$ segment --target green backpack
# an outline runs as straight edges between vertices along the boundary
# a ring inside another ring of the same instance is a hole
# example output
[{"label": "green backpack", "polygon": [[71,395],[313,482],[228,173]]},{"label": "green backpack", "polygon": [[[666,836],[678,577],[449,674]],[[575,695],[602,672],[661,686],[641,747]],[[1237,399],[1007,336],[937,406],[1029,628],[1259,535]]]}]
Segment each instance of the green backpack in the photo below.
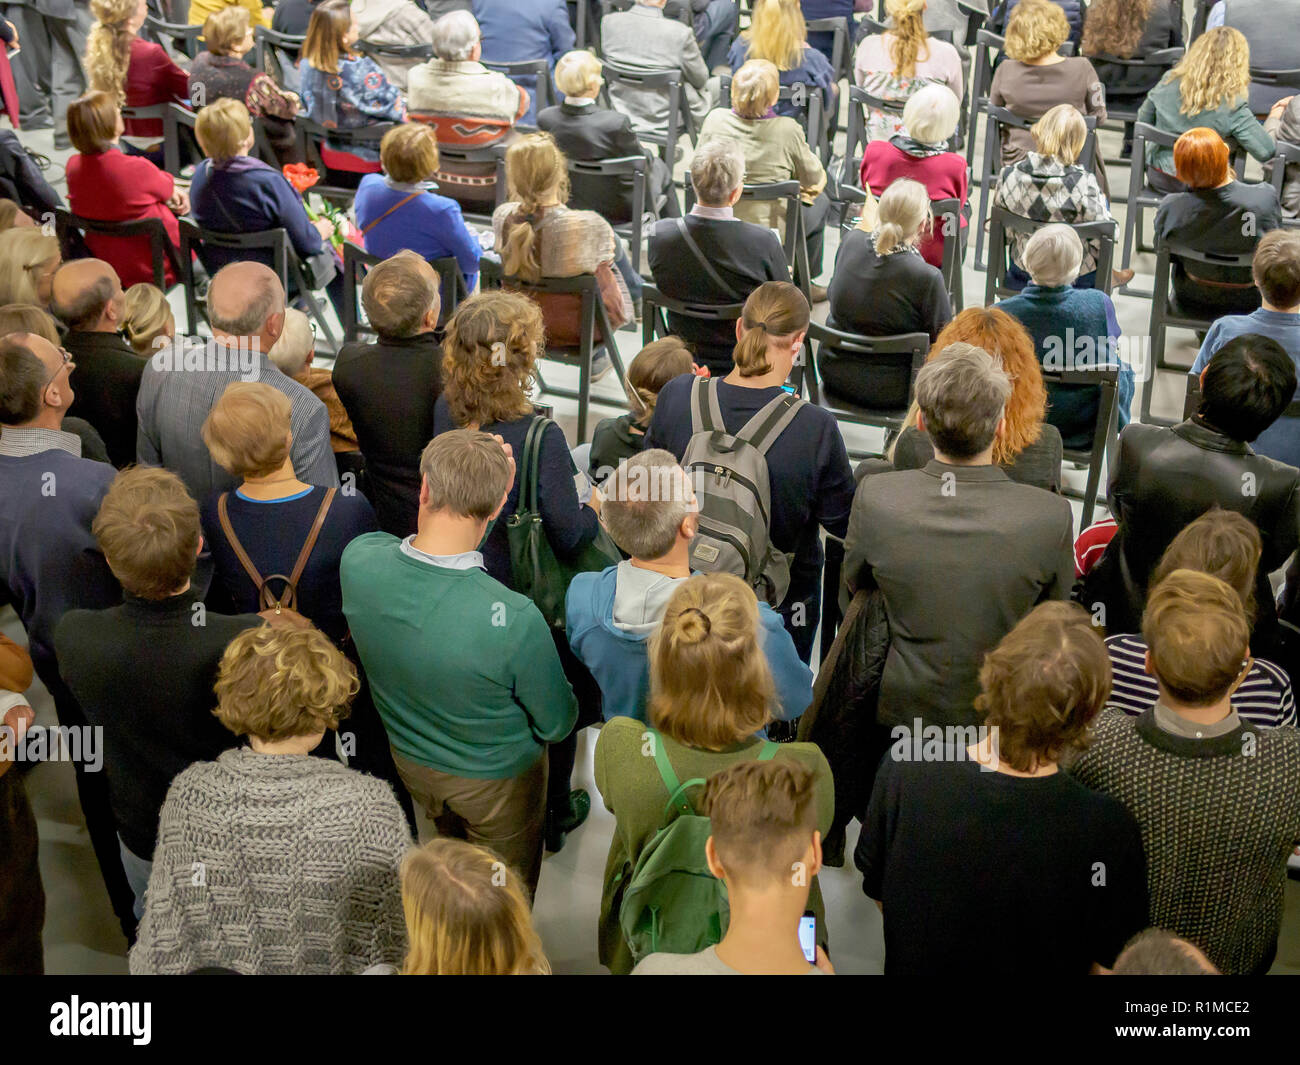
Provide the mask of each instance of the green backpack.
[{"label": "green backpack", "polygon": [[[666,754],[662,735],[651,729],[655,761],[669,796],[659,829],[635,862],[621,903],[619,919],[623,934],[636,962],[655,952],[693,954],[721,941],[730,917],[725,884],[710,873],[704,848],[712,830],[709,817],[697,814],[686,794],[691,788],[705,785],[703,777],[680,782]],[[768,761],[778,752],[778,744],[765,740],[757,760]]]}]

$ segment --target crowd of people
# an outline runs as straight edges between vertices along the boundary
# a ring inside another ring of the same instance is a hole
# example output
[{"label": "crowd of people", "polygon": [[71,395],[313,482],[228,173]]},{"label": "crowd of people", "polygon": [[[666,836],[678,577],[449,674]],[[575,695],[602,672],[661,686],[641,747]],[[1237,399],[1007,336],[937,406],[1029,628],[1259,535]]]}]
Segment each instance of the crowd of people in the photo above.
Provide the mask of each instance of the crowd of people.
[{"label": "crowd of people", "polygon": [[[66,206],[17,136],[0,134],[0,589],[26,632],[26,646],[0,638],[0,972],[42,972],[44,897],[25,779],[46,734],[103,736],[103,768],[74,758],[78,800],[133,974],[548,974],[552,969],[531,914],[544,864],[589,817],[593,797],[573,780],[580,734],[593,729],[595,786],[614,823],[591,938],[612,974],[832,974],[836,923],[817,875],[850,859],[882,913],[886,973],[1265,973],[1275,961],[1286,879],[1300,840],[1300,747],[1293,687],[1300,674],[1300,230],[1300,165],[1274,156],[1300,126],[1300,98],[1256,93],[1260,0],[1236,0],[1191,39],[1178,0],[1007,0],[984,23],[1004,41],[985,93],[1005,112],[990,202],[1030,224],[1006,237],[1003,299],[967,307],[946,265],[984,222],[970,204],[968,11],[944,0],[885,0],[885,24],[846,1],[756,0],[744,26],[733,0],[643,0],[606,6],[596,48],[579,50],[564,0],[301,0],[191,3],[203,50],[187,60],[158,41],[147,0],[94,0],[70,17],[28,7],[0,29],[49,61],[17,62],[21,128],[53,127],[66,161]],[[1155,197],[1154,239],[1175,257],[1164,302],[1200,327],[1185,419],[1142,424],[1112,289],[1129,284],[1091,227],[1116,222],[1097,127],[1123,122],[1122,158]],[[614,370],[615,336],[645,320],[647,341],[621,374],[628,409],[573,440],[538,402],[541,359],[584,346],[583,388]],[[1062,466],[1092,447],[1111,391],[1117,410],[1106,519],[1079,529]],[[825,401],[803,388],[818,303],[828,329],[863,339],[920,335],[924,361],[820,344],[814,363]],[[889,413],[885,452],[853,466],[834,406]],[[1088,339],[1110,384],[1061,379],[1064,337]],[[537,285],[593,277],[600,325],[584,332],[578,296]],[[835,158],[845,108],[861,107],[859,156]],[[315,324],[332,313],[361,331],[319,351]],[[171,313],[179,284],[203,311],[196,336]],[[36,725],[28,689],[40,679],[59,726]],[[1247,155],[1274,168],[1272,183],[1243,180]],[[638,166],[613,176],[571,167],[616,159]],[[1132,162],[1135,122],[1162,133]],[[349,284],[347,244],[366,257],[360,285]],[[755,199],[752,187],[789,182],[789,197]],[[644,254],[624,234],[647,211]],[[330,194],[303,197],[304,163]],[[233,238],[280,232],[280,250]],[[989,929],[1033,952],[990,948]],[[819,21],[842,18],[850,51]]]}]

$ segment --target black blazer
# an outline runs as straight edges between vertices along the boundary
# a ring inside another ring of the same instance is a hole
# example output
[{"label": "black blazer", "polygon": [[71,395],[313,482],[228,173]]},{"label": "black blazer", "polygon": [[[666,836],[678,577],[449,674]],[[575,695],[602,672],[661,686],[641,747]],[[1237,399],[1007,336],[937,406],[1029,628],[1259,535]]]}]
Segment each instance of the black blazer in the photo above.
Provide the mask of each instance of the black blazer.
[{"label": "black blazer", "polygon": [[45,220],[41,217],[47,213],[52,216],[56,208],[63,206],[63,202],[57,192],[50,186],[33,160],[23,147],[15,133],[10,130],[0,130],[0,195],[20,204],[37,222]]},{"label": "black blazer", "polygon": [[136,402],[142,372],[148,360],[139,356],[117,333],[70,331],[65,338],[64,345],[75,361],[74,400],[69,413],[85,420],[99,432],[107,449],[109,461],[118,469],[137,461],[137,421]]},{"label": "black blazer", "polygon": [[434,406],[441,393],[441,349],[433,333],[426,333],[407,338],[348,343],[339,350],[332,372],[335,389],[355,429],[360,450],[365,458],[371,500],[381,529],[402,538],[416,530],[421,479],[419,464],[422,451],[434,435]]},{"label": "black blazer", "polygon": [[[768,281],[791,281],[790,273],[780,240],[770,229],[737,219],[723,220],[691,215],[684,218],[688,233],[718,275],[735,291],[727,293],[714,283],[685,242],[674,219],[659,220],[651,231],[648,242],[648,262],[657,288],[667,297],[704,304],[726,304],[744,301],[755,288]],[[667,322],[672,332],[694,345],[697,363],[708,365],[714,374],[730,372],[735,341],[734,323],[705,323],[669,313]]]},{"label": "black blazer", "polygon": [[[544,109],[537,115],[539,129],[551,133],[566,157],[579,161],[596,161],[647,154],[636,137],[626,114],[592,105],[577,106],[566,103]],[[570,204],[574,208],[596,211],[614,226],[631,220],[630,202],[632,182],[629,177],[616,183],[577,175],[572,180]],[[647,196],[653,196],[655,190],[648,187]]]}]

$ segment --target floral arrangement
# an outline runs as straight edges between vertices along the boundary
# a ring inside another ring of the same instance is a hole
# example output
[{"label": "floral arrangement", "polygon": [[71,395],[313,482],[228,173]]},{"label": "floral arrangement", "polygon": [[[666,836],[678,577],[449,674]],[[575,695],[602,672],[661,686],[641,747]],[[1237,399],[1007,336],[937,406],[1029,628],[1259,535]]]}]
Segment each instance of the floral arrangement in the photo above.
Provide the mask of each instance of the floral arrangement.
[{"label": "floral arrangement", "polygon": [[309,218],[314,221],[323,217],[329,220],[333,227],[333,233],[329,240],[335,251],[341,254],[343,244],[347,239],[359,244],[363,241],[361,235],[342,209],[319,196],[308,197],[307,192],[320,181],[320,175],[316,169],[300,162],[283,166],[283,174],[302,198]]}]

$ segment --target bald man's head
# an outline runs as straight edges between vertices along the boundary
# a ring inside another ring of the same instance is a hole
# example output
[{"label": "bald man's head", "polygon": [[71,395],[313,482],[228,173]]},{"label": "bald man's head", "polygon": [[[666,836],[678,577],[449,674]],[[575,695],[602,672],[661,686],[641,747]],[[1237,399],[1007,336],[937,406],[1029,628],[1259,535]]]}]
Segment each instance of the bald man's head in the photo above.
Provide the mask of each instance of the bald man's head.
[{"label": "bald man's head", "polygon": [[265,264],[245,261],[230,264],[220,270],[210,282],[207,299],[208,314],[214,333],[234,337],[260,337],[265,345],[262,350],[268,352],[282,328],[285,305],[285,293],[278,276]]},{"label": "bald man's head", "polygon": [[113,330],[120,319],[123,293],[119,278],[111,265],[101,259],[74,259],[63,264],[55,273],[52,283],[51,310],[73,331],[93,331],[101,328]]}]

